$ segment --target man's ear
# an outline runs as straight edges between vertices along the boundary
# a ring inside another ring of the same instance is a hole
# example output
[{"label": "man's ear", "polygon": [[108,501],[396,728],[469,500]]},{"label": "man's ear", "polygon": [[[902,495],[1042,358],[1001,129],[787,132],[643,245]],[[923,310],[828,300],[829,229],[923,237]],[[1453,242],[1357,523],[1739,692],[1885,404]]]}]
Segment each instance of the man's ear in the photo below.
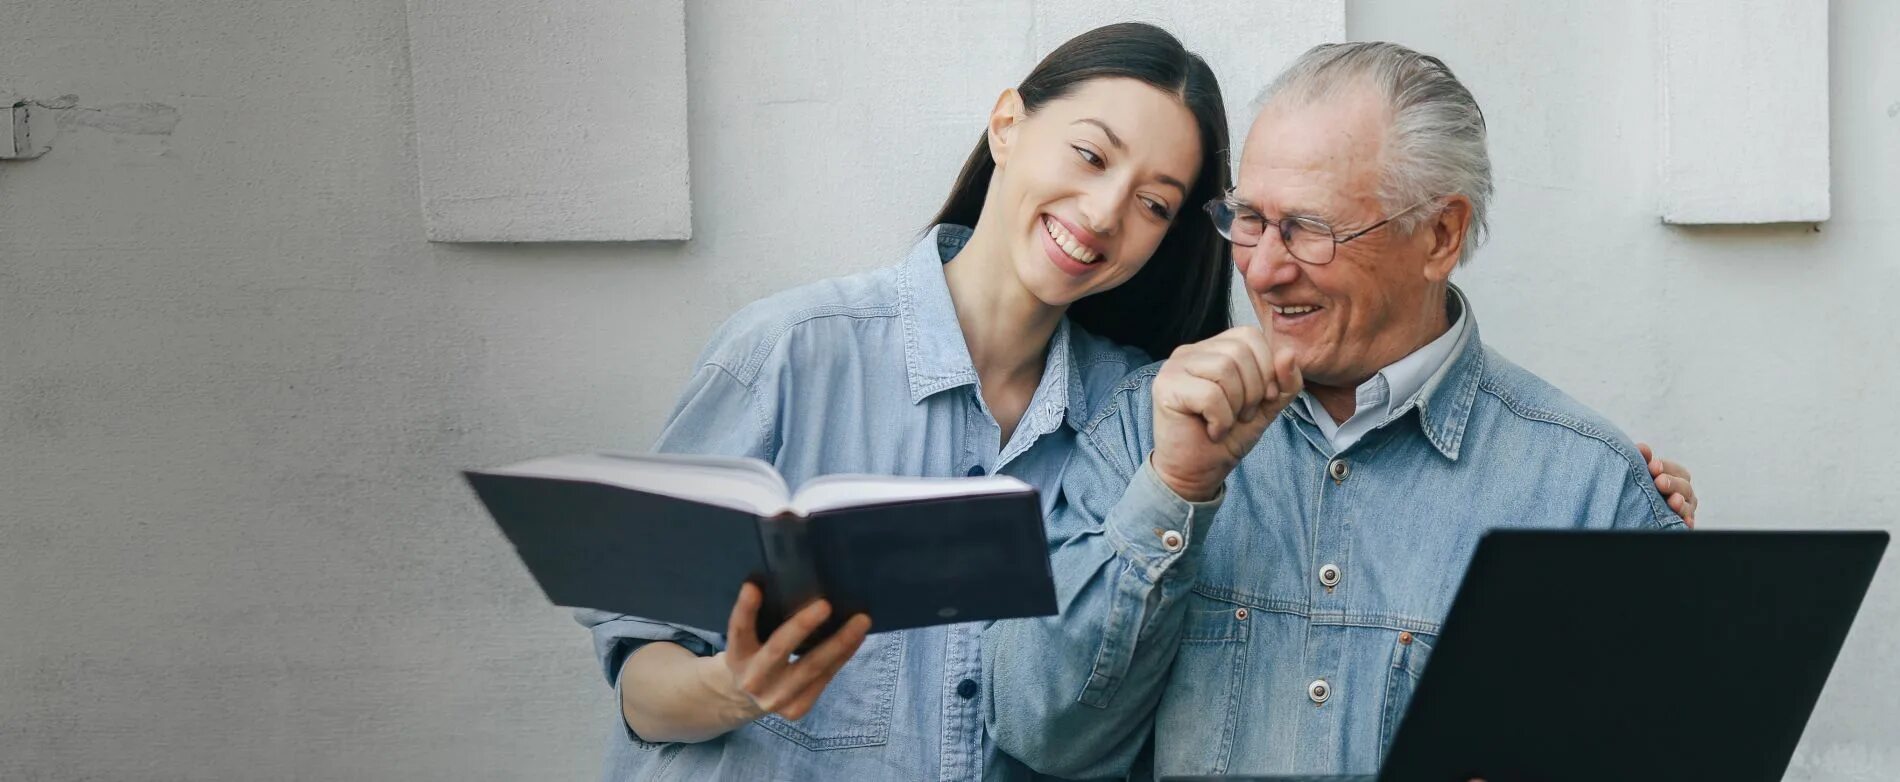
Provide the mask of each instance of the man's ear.
[{"label": "man's ear", "polygon": [[987,129],[987,141],[991,155],[998,167],[1005,165],[1020,124],[1026,117],[1026,110],[1020,94],[1015,88],[1003,90],[996,103],[989,118]]},{"label": "man's ear", "polygon": [[1418,230],[1425,232],[1425,239],[1428,243],[1425,273],[1427,279],[1436,282],[1446,281],[1455,269],[1461,256],[1471,216],[1471,202],[1465,196],[1455,195],[1449,197],[1433,218]]}]

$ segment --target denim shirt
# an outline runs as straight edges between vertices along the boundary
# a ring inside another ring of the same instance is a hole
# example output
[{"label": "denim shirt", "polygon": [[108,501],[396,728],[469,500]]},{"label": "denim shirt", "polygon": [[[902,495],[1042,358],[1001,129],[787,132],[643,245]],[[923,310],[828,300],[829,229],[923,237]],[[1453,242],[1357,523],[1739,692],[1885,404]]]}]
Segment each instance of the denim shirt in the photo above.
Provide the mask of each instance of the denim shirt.
[{"label": "denim shirt", "polygon": [[1212,502],[1190,504],[1171,492],[1143,459],[1153,446],[1151,388],[1158,366],[1136,371],[1084,431],[1049,525],[1061,616],[998,622],[985,633],[984,658],[992,734],[1002,749],[1042,772],[1077,777],[1122,775],[1151,734],[1155,774],[1374,773],[1417,683],[1480,534],[1491,528],[1680,528],[1631,443],[1600,416],[1482,345],[1468,302],[1469,326],[1455,350],[1419,393],[1355,443],[1336,454],[1315,424],[1290,408],[1274,421]]},{"label": "denim shirt", "polygon": [[[935,226],[897,266],[804,286],[757,302],[736,313],[713,337],[655,449],[661,452],[756,456],[775,465],[793,488],[816,476],[840,473],[946,477],[998,473],[1014,476],[1042,490],[1045,517],[1093,398],[1098,405],[1146,356],[1061,322],[1050,343],[1040,383],[1008,443],[983,401],[942,270],[969,238],[967,227]],[[606,776],[607,780],[1018,779],[1030,776],[1022,765],[998,754],[984,729],[979,649],[983,625],[969,623],[871,635],[804,717],[793,722],[771,714],[721,737],[701,743],[656,744],[640,740],[621,721],[616,697]],[[630,651],[653,640],[671,640],[703,656],[725,648],[722,634],[594,611],[581,611],[610,684]]]}]

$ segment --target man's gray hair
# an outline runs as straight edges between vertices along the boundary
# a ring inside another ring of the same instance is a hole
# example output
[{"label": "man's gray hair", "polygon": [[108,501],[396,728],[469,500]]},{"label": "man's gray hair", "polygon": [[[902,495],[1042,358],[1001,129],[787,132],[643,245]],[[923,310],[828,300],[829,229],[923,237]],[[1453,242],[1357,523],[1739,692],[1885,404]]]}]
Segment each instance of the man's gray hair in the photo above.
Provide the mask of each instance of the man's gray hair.
[{"label": "man's gray hair", "polygon": [[[1388,215],[1432,198],[1458,194],[1471,202],[1471,216],[1459,262],[1466,263],[1488,234],[1487,216],[1493,185],[1487,150],[1485,120],[1474,97],[1441,60],[1390,42],[1356,42],[1319,45],[1303,54],[1268,86],[1256,103],[1259,109],[1283,99],[1304,102],[1333,97],[1353,88],[1371,87],[1386,99],[1394,117],[1384,149],[1388,158],[1381,180],[1379,198]],[[1392,221],[1401,232],[1409,232],[1438,213],[1434,208],[1421,208]]]}]

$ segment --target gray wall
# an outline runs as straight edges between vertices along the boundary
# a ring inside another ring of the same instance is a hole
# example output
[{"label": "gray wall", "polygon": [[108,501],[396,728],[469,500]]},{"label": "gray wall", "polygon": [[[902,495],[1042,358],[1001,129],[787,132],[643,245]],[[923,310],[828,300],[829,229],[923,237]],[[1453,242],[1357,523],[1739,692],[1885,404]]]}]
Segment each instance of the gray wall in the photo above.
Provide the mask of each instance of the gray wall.
[{"label": "gray wall", "polygon": [[[403,3],[365,0],[288,4],[0,0],[0,90],[45,100],[78,95],[49,157],[0,165],[0,779],[524,779],[592,776],[610,705],[581,630],[540,598],[451,471],[545,453],[643,445],[654,434],[702,339],[733,308],[796,282],[886,263],[907,244],[978,133],[977,119],[1030,54],[1023,14],[1007,1],[898,12],[876,3],[773,5],[717,0],[687,4],[694,237],[690,244],[450,246],[422,242]],[[1708,528],[1897,526],[1900,484],[1889,479],[1900,410],[1886,397],[1900,382],[1900,321],[1886,309],[1900,294],[1900,4],[1841,0],[1832,19],[1833,219],[1823,225],[1683,230],[1658,224],[1654,17],[1645,3],[1357,2],[1347,8],[1350,37],[1394,39],[1445,55],[1486,105],[1501,183],[1494,241],[1463,276],[1491,342],[1695,468]],[[1891,563],[1879,579],[1812,723],[1790,778],[1864,780],[1900,777],[1900,579]]]}]

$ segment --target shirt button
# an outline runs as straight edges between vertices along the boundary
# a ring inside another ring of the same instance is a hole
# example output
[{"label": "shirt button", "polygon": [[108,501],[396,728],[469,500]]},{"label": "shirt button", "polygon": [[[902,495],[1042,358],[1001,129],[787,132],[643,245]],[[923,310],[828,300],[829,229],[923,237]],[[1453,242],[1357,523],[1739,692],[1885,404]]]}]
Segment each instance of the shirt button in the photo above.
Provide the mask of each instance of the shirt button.
[{"label": "shirt button", "polygon": [[957,686],[956,692],[959,697],[966,700],[973,698],[977,693],[978,687],[977,683],[972,679],[965,679],[960,681]]},{"label": "shirt button", "polygon": [[1320,567],[1319,574],[1319,580],[1322,585],[1330,589],[1334,587],[1339,583],[1341,576],[1341,570],[1334,564],[1329,563]]},{"label": "shirt button", "polygon": [[1249,616],[1249,612],[1247,608],[1243,607],[1240,607],[1236,609],[1234,616],[1236,620],[1243,621],[1247,620]]},{"label": "shirt button", "polygon": [[1172,530],[1167,530],[1161,536],[1161,542],[1164,548],[1170,552],[1177,552],[1181,550],[1185,542],[1183,537],[1178,531]]},{"label": "shirt button", "polygon": [[979,477],[985,475],[985,469],[980,465],[972,465],[966,473],[966,476],[971,477]]},{"label": "shirt button", "polygon": [[1350,475],[1350,468],[1345,459],[1333,459],[1328,466],[1328,474],[1337,482],[1342,482]]},{"label": "shirt button", "polygon": [[1317,679],[1308,685],[1307,692],[1310,699],[1316,704],[1323,704],[1328,700],[1331,694],[1330,686],[1326,680],[1322,679]]}]

